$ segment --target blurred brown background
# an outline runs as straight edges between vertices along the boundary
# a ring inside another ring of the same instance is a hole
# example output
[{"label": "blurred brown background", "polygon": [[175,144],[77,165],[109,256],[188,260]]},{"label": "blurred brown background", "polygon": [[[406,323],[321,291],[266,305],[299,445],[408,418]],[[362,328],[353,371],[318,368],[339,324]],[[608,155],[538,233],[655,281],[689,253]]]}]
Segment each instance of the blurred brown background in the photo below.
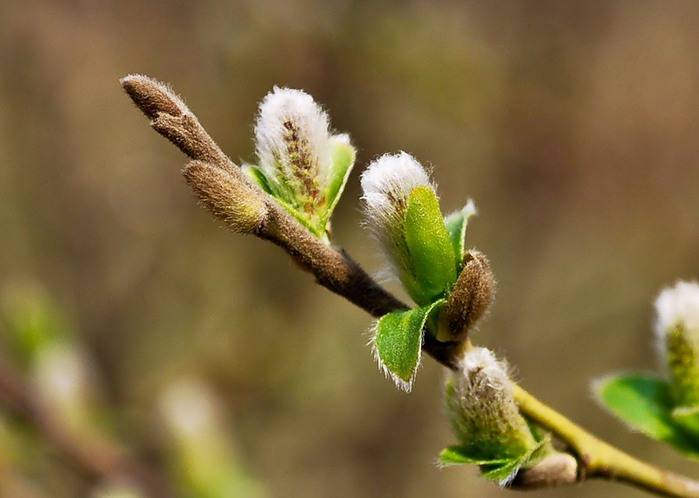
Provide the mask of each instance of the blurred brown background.
[{"label": "blurred brown background", "polygon": [[[334,220],[335,239],[374,272],[382,266],[373,245],[360,225],[358,174],[376,154],[403,149],[433,166],[445,211],[459,207],[471,196],[480,208],[467,242],[489,254],[500,284],[497,305],[475,339],[510,359],[522,384],[603,437],[656,463],[699,477],[699,469],[667,448],[625,430],[596,406],[589,392],[590,380],[614,369],[655,369],[651,330],[653,296],[665,284],[699,275],[699,210],[699,1],[536,2],[248,1],[239,2],[0,1],[0,283],[6,289],[28,280],[40,283],[66,313],[99,372],[104,397],[112,404],[124,440],[160,463],[165,447],[153,400],[164,385],[180,375],[197,374],[219,395],[241,466],[273,496],[334,497],[493,497],[510,495],[479,479],[473,468],[436,469],[432,460],[452,439],[441,409],[441,368],[426,360],[412,395],[400,393],[378,373],[366,346],[369,319],[363,312],[317,286],[278,249],[255,239],[226,233],[195,202],[178,174],[185,158],[152,130],[117,85],[120,75],[141,72],[171,83],[234,160],[253,159],[252,125],[257,103],[274,84],[304,88],[329,110],[335,129],[350,132],[359,151],[358,164]],[[75,496],[75,480],[48,464],[37,470],[28,463],[18,465],[49,497]],[[640,491],[595,481],[578,487],[533,493],[545,497],[644,496]]]}]

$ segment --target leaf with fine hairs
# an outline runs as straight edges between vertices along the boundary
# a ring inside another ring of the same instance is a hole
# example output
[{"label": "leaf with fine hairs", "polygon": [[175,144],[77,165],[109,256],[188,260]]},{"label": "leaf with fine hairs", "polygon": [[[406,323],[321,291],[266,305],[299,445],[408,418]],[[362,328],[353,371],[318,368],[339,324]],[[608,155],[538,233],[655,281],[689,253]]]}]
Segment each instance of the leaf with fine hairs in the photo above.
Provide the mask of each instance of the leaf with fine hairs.
[{"label": "leaf with fine hairs", "polygon": [[457,271],[460,271],[466,251],[465,244],[465,239],[468,222],[471,217],[476,215],[476,208],[474,202],[470,199],[463,208],[448,215],[445,219],[445,223],[453,246],[457,267]]},{"label": "leaf with fine hairs", "polygon": [[653,439],[669,444],[690,458],[699,460],[699,443],[694,440],[685,432],[673,418],[672,413],[674,408],[668,384],[662,379],[644,374],[620,374],[608,377],[598,382],[595,387],[595,392],[600,403],[608,410],[632,429],[640,432]]},{"label": "leaf with fine hairs", "polygon": [[375,327],[375,334],[372,340],[375,358],[386,375],[391,377],[398,387],[408,392],[410,391],[420,362],[424,326],[431,312],[445,301],[443,299],[423,307],[406,310],[395,311],[385,315],[378,320]]}]

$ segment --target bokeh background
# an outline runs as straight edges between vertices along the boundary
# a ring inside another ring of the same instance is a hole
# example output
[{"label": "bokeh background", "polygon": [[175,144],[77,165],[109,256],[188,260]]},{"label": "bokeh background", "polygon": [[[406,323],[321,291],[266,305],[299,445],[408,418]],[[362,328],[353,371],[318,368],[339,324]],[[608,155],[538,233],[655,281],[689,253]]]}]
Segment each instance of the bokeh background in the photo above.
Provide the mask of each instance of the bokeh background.
[{"label": "bokeh background", "polygon": [[[411,396],[399,392],[377,372],[366,345],[369,319],[361,310],[318,287],[277,248],[253,238],[227,233],[196,204],[179,174],[185,157],[150,129],[118,85],[120,75],[141,72],[171,83],[234,161],[253,159],[252,126],[257,103],[274,84],[306,89],[329,110],[335,129],[350,132],[359,151],[358,164],[334,219],[335,239],[373,272],[382,267],[375,247],[360,223],[358,174],[377,154],[404,149],[433,166],[444,210],[456,209],[472,196],[480,210],[467,242],[489,254],[499,281],[498,303],[474,339],[508,358],[522,384],[599,435],[651,461],[699,477],[699,469],[669,449],[626,430],[597,407],[590,393],[590,381],[612,370],[656,368],[652,336],[652,299],[662,286],[699,275],[699,29],[699,3],[691,1],[522,2],[216,1],[2,1],[0,5],[0,280],[4,316],[0,331],[3,359],[39,389],[88,397],[111,434],[169,477],[181,496],[208,496],[182,482],[197,464],[187,460],[186,439],[203,427],[207,437],[194,450],[219,455],[234,496],[373,497],[498,497],[510,494],[478,479],[474,468],[437,469],[432,463],[440,449],[452,441],[441,403],[442,369],[426,360]],[[133,496],[130,491],[84,480],[26,424],[9,413],[0,412],[0,495],[11,497]],[[534,492],[543,497],[644,496],[639,490],[593,481],[578,487]],[[52,338],[18,346],[16,319],[32,330],[49,321]],[[44,344],[63,344],[52,371],[38,350]]]}]

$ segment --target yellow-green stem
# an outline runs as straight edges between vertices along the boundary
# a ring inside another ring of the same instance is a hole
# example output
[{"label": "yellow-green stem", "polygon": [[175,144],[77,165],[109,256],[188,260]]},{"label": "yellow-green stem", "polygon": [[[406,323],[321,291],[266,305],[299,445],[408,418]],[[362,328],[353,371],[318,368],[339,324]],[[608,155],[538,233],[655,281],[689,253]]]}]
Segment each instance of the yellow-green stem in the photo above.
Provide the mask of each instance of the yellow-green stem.
[{"label": "yellow-green stem", "polygon": [[563,442],[569,445],[579,458],[580,466],[580,479],[599,477],[622,481],[662,496],[692,498],[699,498],[699,483],[641,461],[597,438],[558,412],[540,401],[520,387],[515,386],[515,397],[522,413],[535,422],[550,431]]}]

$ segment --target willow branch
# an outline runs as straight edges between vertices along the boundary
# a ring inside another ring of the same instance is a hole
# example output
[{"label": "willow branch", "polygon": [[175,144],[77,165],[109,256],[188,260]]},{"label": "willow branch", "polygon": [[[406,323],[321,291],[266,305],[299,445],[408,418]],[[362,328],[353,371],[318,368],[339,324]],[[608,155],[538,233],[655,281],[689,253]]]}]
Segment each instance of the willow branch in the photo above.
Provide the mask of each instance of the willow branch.
[{"label": "willow branch", "polygon": [[[121,79],[121,84],[133,101],[150,120],[151,126],[174,144],[192,160],[183,171],[185,178],[203,203],[217,216],[236,230],[254,234],[283,248],[301,268],[313,275],[318,283],[355,304],[375,317],[407,307],[378,284],[351,258],[342,250],[334,247],[314,236],[285,211],[268,195],[247,179],[245,175],[220,149],[179,97],[170,88],[146,76],[131,75]],[[518,387],[516,397],[522,413],[549,430],[570,447],[577,457],[577,462],[564,453],[546,458],[533,467],[520,472],[513,484],[516,488],[527,489],[579,482],[591,477],[621,481],[663,496],[686,497],[699,497],[699,483],[639,461],[591,435],[559,413],[539,401]],[[423,351],[448,368],[453,369],[466,346],[465,342],[441,342],[426,333]],[[244,225],[232,223],[230,213],[238,213],[242,207],[250,207]],[[247,198],[247,205],[241,207],[241,199],[230,200],[232,193]]]},{"label": "willow branch", "polygon": [[6,410],[15,416],[29,423],[49,445],[58,451],[63,457],[65,462],[79,475],[89,482],[95,484],[119,477],[125,477],[134,483],[150,498],[166,498],[172,496],[164,479],[151,467],[131,454],[126,449],[111,441],[90,441],[80,438],[57,418],[50,408],[35,394],[33,389],[17,372],[4,362],[0,360],[0,402]]}]

